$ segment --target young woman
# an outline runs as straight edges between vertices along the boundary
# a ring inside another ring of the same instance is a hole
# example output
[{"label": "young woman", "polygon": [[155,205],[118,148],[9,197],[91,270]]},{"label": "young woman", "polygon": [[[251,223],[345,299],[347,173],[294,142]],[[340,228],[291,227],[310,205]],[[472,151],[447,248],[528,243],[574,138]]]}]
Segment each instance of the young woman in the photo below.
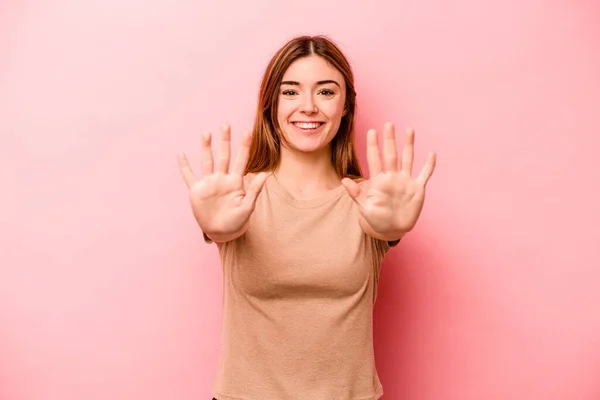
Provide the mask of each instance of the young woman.
[{"label": "young woman", "polygon": [[179,155],[179,168],[188,187],[193,214],[203,232],[205,240],[218,246],[223,268],[223,333],[221,354],[213,396],[219,400],[377,400],[383,393],[374,362],[372,327],[372,314],[381,262],[384,254],[415,226],[424,202],[426,184],[434,170],[435,156],[432,152],[417,177],[412,174],[414,133],[410,129],[405,133],[403,151],[399,160],[393,124],[384,126],[382,155],[376,130],[367,133],[367,153],[370,179],[363,179],[353,142],[356,104],[353,73],[347,60],[337,46],[328,38],[302,36],[289,41],[272,58],[262,80],[254,129],[243,133],[235,163],[230,167],[230,128],[223,125],[217,158],[213,158],[210,133],[204,134],[202,140],[202,178],[196,179],[184,154]]}]

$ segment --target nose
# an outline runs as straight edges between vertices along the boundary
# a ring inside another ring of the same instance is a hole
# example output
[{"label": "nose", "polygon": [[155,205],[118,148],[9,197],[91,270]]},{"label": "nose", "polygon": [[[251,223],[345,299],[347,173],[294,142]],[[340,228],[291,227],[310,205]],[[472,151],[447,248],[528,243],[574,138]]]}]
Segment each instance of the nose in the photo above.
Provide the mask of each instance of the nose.
[{"label": "nose", "polygon": [[314,101],[313,97],[310,95],[306,96],[305,95],[301,106],[301,111],[306,114],[313,114],[318,112],[318,110]]}]

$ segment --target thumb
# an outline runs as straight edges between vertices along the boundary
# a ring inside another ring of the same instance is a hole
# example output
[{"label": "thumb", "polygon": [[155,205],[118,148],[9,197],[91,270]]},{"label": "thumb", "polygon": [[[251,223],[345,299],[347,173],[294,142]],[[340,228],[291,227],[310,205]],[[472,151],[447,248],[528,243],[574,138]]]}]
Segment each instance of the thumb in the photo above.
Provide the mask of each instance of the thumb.
[{"label": "thumb", "polygon": [[242,205],[249,208],[253,208],[257,198],[265,184],[268,174],[264,172],[261,172],[254,177],[251,182],[242,201]]},{"label": "thumb", "polygon": [[361,188],[359,184],[349,178],[344,178],[341,183],[354,201],[358,202],[359,200],[359,196],[361,192]]},{"label": "thumb", "polygon": [[361,186],[353,180],[348,178],[342,179],[342,184],[353,200],[357,206],[360,213],[364,215],[364,206],[365,196],[361,196],[362,190]]}]

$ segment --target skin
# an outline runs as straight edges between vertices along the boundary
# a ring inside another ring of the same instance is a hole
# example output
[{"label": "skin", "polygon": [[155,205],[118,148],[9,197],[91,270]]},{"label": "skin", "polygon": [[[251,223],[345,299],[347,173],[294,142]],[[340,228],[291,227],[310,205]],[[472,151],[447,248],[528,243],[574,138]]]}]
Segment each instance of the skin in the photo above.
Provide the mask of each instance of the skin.
[{"label": "skin", "polygon": [[[274,173],[279,182],[296,198],[305,199],[317,196],[342,184],[358,206],[359,222],[364,232],[373,237],[389,241],[398,240],[415,227],[424,203],[426,185],[435,168],[436,154],[430,153],[425,164],[417,176],[413,176],[414,130],[406,129],[402,154],[399,158],[394,125],[386,122],[383,129],[383,146],[380,150],[377,132],[372,128],[367,135],[367,156],[370,178],[361,184],[347,178],[340,180],[331,163],[331,141],[337,132],[344,113],[345,86],[342,74],[319,56],[311,56],[294,61],[285,73],[280,87],[277,119],[282,134],[290,144],[281,148],[281,162]],[[249,184],[244,185],[244,173],[250,150],[250,132],[243,133],[236,160],[230,171],[230,127],[223,124],[216,166],[211,149],[211,132],[202,135],[202,177],[197,179],[184,152],[179,154],[179,168],[189,192],[193,213],[203,232],[215,242],[226,242],[241,236],[247,229],[250,215],[268,174],[260,173],[253,177]],[[321,123],[317,131],[304,131],[294,124],[308,121]]]},{"label": "skin", "polygon": [[[279,101],[277,113],[277,121],[288,144],[281,149],[281,161],[275,173],[279,182],[296,198],[305,199],[317,196],[323,192],[339,186],[341,182],[331,163],[331,142],[337,132],[344,113],[346,91],[345,82],[342,74],[321,57],[314,55],[296,60],[285,72],[279,92]],[[305,132],[294,124],[303,121],[319,122],[321,125],[316,132]]]},{"label": "skin", "polygon": [[[330,149],[329,145],[337,133],[344,111],[346,91],[345,82],[341,73],[330,65],[322,58],[318,56],[311,56],[297,60],[288,68],[283,77],[280,89],[277,119],[283,135],[291,144],[283,150],[287,157],[291,156],[285,153],[302,153],[306,156],[325,158],[329,155]],[[293,124],[300,121],[317,121],[323,123],[316,133],[306,133]]]},{"label": "skin", "polygon": [[436,158],[435,153],[429,153],[425,164],[417,176],[413,176],[414,141],[415,135],[413,129],[407,129],[404,138],[404,145],[400,163],[396,142],[394,125],[388,122],[384,125],[383,136],[383,161],[380,152],[376,130],[370,129],[367,135],[367,160],[371,177],[362,188],[355,182],[349,179],[345,179],[341,182],[357,204],[359,211],[359,222],[364,232],[376,238],[389,241],[397,240],[413,229],[420,215],[424,202],[426,185],[435,170]]}]

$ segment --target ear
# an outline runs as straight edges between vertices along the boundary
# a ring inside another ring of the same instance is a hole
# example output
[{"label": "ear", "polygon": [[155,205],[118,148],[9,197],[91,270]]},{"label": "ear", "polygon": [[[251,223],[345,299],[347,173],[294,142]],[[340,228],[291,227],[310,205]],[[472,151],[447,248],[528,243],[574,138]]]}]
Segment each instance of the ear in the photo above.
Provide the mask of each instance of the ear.
[{"label": "ear", "polygon": [[349,109],[348,106],[345,106],[343,110],[343,112],[342,116],[344,116],[348,113]]}]

